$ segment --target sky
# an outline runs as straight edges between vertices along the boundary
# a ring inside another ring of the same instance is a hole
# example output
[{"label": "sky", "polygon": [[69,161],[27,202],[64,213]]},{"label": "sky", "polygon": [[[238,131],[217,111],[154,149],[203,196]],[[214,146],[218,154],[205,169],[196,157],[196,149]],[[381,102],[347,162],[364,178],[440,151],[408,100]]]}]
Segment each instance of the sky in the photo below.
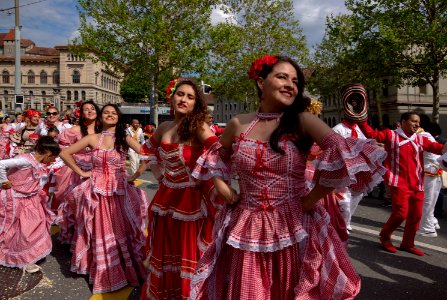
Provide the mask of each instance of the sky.
[{"label": "sky", "polygon": [[[32,40],[37,46],[44,47],[53,47],[57,45],[67,45],[68,41],[76,37],[79,24],[79,20],[78,13],[76,9],[77,0],[20,0],[20,23],[22,26],[21,37]],[[295,15],[300,22],[303,32],[306,37],[308,46],[310,50],[322,39],[324,32],[326,16],[333,14],[335,15],[346,12],[344,4],[344,0],[294,0]],[[8,10],[6,9],[14,7],[15,0],[0,0],[0,32],[6,32],[15,26],[15,19],[14,10]],[[222,14],[217,12],[212,15],[217,19],[222,18]]]}]

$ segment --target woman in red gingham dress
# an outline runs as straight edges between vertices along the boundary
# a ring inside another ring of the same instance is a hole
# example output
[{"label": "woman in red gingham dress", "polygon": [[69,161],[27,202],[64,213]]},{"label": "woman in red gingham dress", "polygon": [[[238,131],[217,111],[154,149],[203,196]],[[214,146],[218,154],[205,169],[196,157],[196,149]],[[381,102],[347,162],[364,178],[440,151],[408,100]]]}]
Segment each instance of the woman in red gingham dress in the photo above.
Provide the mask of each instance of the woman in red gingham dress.
[{"label": "woman in red gingham dress", "polygon": [[[238,115],[229,122],[221,140],[200,158],[192,176],[202,179],[213,177],[216,190],[228,204],[218,214],[213,232],[214,240],[202,257],[196,269],[191,286],[191,299],[353,299],[360,291],[360,279],[350,261],[344,246],[330,223],[329,216],[318,201],[334,189],[349,186],[356,190],[367,190],[372,188],[385,171],[381,164],[385,156],[385,152],[368,140],[343,139],[316,117],[304,111],[310,102],[303,97],[304,76],[296,63],[287,57],[267,55],[255,61],[249,72],[250,78],[255,79],[260,99],[260,106],[258,112],[245,115]],[[324,152],[316,159],[315,186],[310,192],[305,183],[306,154],[315,140]],[[240,195],[223,181],[229,179],[233,169],[239,176]]]},{"label": "woman in red gingham dress", "polygon": [[149,164],[153,168],[160,163],[163,168],[163,176],[154,168],[154,175],[160,180],[160,186],[151,203],[149,210],[149,222],[147,247],[148,253],[147,261],[148,271],[148,277],[142,292],[141,299],[187,299],[190,292],[190,281],[197,263],[201,255],[211,241],[211,235],[215,211],[219,206],[217,199],[213,198],[213,190],[212,181],[200,183],[192,178],[191,174],[197,160],[206,148],[218,140],[205,122],[207,111],[206,105],[200,95],[197,86],[191,81],[187,79],[180,79],[168,88],[167,95],[175,112],[175,119],[161,124],[153,135],[143,147],[142,152],[148,156]]},{"label": "woman in red gingham dress", "polygon": [[[69,167],[86,180],[71,191],[67,196],[67,201],[74,204],[74,218],[76,226],[71,249],[73,255],[71,261],[71,271],[80,274],[89,274],[89,281],[93,286],[93,294],[115,291],[128,285],[138,286],[145,276],[145,270],[143,265],[147,204],[147,197],[144,191],[127,182],[127,174],[125,162],[127,150],[129,146],[139,152],[141,147],[137,142],[125,135],[124,127],[118,107],[113,104],[106,104],[101,111],[101,119],[103,126],[103,132],[99,134],[90,134],[61,152],[60,156]],[[85,171],[77,164],[72,156],[87,147],[92,147],[92,171]]]}]

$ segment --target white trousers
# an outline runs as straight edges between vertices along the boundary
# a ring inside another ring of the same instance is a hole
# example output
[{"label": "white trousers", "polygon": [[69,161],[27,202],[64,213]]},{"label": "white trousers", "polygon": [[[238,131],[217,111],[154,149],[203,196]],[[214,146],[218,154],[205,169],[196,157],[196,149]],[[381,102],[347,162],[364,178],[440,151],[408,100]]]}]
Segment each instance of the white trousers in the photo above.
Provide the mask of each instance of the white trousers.
[{"label": "white trousers", "polygon": [[348,229],[350,229],[350,227],[351,219],[355,212],[360,201],[363,197],[363,193],[353,193],[348,189],[347,189],[343,196],[343,198],[339,203],[339,205],[340,211]]},{"label": "white trousers", "polygon": [[140,155],[137,153],[133,151],[130,151],[128,152],[130,164],[130,175],[133,175],[137,170],[139,166],[140,160]]},{"label": "white trousers", "polygon": [[424,185],[424,200],[421,220],[419,228],[419,232],[435,232],[435,226],[438,222],[434,215],[434,211],[435,207],[442,184],[440,176],[425,176]]}]

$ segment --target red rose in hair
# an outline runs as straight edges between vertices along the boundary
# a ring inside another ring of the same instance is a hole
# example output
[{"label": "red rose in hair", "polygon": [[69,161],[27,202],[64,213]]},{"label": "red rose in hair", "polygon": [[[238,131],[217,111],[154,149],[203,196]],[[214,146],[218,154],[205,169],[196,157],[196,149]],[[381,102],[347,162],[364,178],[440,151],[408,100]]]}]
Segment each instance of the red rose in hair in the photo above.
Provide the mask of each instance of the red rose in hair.
[{"label": "red rose in hair", "polygon": [[182,79],[178,78],[170,81],[167,87],[166,92],[166,98],[169,102],[170,101],[175,92],[177,85],[181,80]]},{"label": "red rose in hair", "polygon": [[253,62],[248,72],[246,73],[249,75],[249,79],[257,79],[262,71],[264,65],[271,66],[272,66],[278,62],[278,58],[267,54],[259,58],[254,61]]}]

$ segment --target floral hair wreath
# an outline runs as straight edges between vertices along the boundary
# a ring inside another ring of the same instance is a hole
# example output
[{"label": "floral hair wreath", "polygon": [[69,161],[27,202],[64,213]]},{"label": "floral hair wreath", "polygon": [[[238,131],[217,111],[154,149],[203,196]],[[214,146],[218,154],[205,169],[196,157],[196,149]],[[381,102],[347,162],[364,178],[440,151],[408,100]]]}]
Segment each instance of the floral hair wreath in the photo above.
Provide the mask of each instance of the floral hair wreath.
[{"label": "floral hair wreath", "polygon": [[178,78],[171,80],[168,85],[166,91],[166,97],[167,101],[170,101],[172,97],[175,93],[176,89],[177,89],[179,84],[185,79],[182,78]]},{"label": "floral hair wreath", "polygon": [[264,65],[271,67],[272,66],[278,62],[278,58],[274,56],[267,54],[253,61],[251,66],[247,73],[249,77],[249,79],[257,79],[260,75],[263,69]]}]

